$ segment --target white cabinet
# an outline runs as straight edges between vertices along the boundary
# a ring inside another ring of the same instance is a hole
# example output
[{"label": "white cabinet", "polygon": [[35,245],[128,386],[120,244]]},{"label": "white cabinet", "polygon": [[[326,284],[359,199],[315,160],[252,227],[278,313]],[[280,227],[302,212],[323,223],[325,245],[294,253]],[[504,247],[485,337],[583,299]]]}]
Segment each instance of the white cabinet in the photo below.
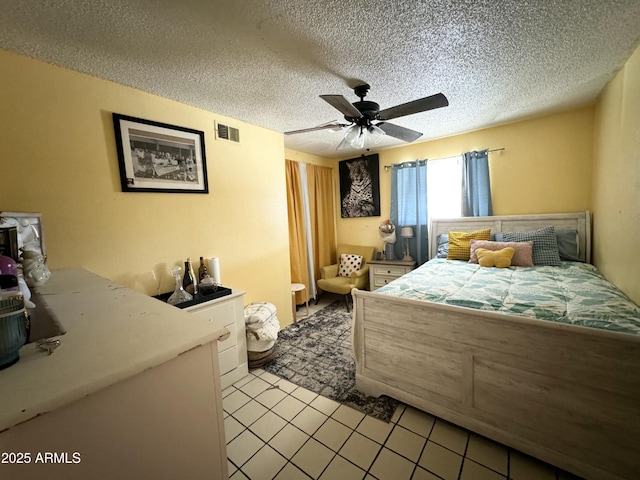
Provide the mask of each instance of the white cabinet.
[{"label": "white cabinet", "polygon": [[248,363],[244,316],[244,292],[234,290],[232,294],[185,308],[184,310],[205,318],[210,321],[216,329],[225,328],[230,332],[229,338],[218,342],[218,355],[222,389],[226,388],[238,380],[248,375]]},{"label": "white cabinet", "polygon": [[415,261],[400,261],[373,260],[366,262],[369,266],[370,286],[370,291],[372,291],[383,286],[407,273],[415,268]]}]

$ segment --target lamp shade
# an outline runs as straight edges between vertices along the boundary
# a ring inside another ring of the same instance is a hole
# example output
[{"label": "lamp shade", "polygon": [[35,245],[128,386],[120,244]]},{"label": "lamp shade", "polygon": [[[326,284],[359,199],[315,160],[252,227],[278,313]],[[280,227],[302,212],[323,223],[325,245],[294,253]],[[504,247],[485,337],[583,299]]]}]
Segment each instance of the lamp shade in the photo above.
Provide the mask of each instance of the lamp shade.
[{"label": "lamp shade", "polygon": [[407,226],[409,227],[403,227],[401,228],[400,237],[403,238],[413,238],[414,236],[414,232],[413,227]]}]

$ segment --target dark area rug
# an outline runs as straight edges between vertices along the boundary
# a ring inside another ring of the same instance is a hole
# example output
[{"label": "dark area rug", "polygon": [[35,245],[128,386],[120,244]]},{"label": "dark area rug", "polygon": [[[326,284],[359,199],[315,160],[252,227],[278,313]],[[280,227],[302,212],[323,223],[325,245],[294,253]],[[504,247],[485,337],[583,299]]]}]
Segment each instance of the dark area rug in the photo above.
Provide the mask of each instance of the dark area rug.
[{"label": "dark area rug", "polygon": [[264,370],[314,392],[384,421],[390,420],[398,404],[397,400],[384,396],[378,398],[367,396],[355,388],[355,363],[352,356],[351,333],[352,314],[346,310],[344,302],[338,301],[326,307],[307,318],[280,330],[273,359],[270,363],[263,365]]}]

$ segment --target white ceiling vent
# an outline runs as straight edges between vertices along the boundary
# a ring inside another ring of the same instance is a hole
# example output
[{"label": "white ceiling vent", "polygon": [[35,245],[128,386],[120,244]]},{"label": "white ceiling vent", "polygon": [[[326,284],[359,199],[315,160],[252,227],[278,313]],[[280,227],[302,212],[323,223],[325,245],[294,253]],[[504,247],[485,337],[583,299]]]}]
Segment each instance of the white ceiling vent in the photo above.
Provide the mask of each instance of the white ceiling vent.
[{"label": "white ceiling vent", "polygon": [[216,123],[216,135],[218,139],[222,139],[231,141],[239,143],[239,129],[225,125],[220,123]]}]

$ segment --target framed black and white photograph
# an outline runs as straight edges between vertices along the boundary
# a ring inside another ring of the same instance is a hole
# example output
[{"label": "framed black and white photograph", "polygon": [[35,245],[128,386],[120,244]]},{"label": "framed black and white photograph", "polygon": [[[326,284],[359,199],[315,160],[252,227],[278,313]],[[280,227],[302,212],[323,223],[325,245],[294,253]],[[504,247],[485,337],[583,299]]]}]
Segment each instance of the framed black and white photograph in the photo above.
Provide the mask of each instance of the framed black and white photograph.
[{"label": "framed black and white photograph", "polygon": [[113,117],[122,188],[122,192],[208,193],[208,188],[204,138],[204,132],[196,130],[114,113]]},{"label": "framed black and white photograph", "polygon": [[379,154],[372,154],[339,162],[340,191],[341,199],[341,218],[348,218],[380,216],[379,162]]}]

